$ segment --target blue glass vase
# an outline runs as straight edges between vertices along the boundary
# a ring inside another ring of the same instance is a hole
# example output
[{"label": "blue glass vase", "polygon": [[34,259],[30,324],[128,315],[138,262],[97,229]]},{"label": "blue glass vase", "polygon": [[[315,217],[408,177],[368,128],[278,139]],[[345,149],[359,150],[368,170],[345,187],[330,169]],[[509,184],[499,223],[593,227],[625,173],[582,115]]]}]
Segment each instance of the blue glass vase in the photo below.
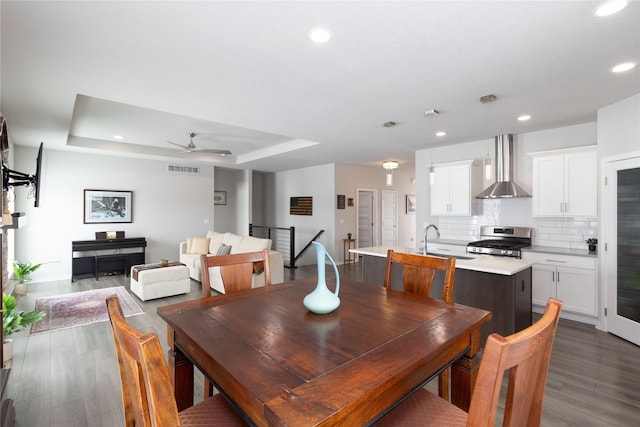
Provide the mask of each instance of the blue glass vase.
[{"label": "blue glass vase", "polygon": [[[306,296],[303,301],[304,306],[310,311],[317,314],[327,314],[332,312],[337,309],[340,304],[340,300],[338,296],[340,283],[338,270],[336,264],[332,258],[327,252],[323,245],[317,242],[311,242],[316,249],[317,259],[317,269],[318,267],[317,284],[315,290]],[[335,291],[331,292],[327,286],[325,276],[325,257],[329,259],[335,271],[336,283]]]}]

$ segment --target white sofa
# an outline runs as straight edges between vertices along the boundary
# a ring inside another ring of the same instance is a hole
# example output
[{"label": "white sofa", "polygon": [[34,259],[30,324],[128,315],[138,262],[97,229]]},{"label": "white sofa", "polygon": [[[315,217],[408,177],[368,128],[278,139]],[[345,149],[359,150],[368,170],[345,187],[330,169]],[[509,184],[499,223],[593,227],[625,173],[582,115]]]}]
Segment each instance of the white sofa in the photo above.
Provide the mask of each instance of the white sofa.
[{"label": "white sofa", "polygon": [[[243,253],[260,251],[264,249],[271,249],[272,241],[268,239],[237,235],[233,233],[219,233],[212,231],[208,231],[206,237],[193,237],[180,244],[179,260],[188,267],[191,278],[201,282],[201,271],[200,256],[205,253],[211,255],[216,255],[226,251],[231,254]],[[272,284],[282,283],[284,279],[284,262],[282,254],[276,251],[270,250],[270,267]],[[221,293],[225,293],[224,284],[220,274],[219,267],[211,267],[209,272],[211,283],[211,288]],[[253,275],[252,288],[264,286],[264,272]]]}]

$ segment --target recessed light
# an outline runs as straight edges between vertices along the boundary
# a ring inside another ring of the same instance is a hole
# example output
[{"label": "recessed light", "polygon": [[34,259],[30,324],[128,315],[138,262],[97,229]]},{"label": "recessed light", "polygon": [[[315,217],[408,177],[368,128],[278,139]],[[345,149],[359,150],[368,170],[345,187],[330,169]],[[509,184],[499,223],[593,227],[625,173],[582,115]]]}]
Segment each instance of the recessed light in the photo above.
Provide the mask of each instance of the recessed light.
[{"label": "recessed light", "polygon": [[331,32],[329,30],[322,28],[318,28],[314,29],[309,32],[309,36],[312,41],[316,43],[325,43],[330,40],[331,36]]},{"label": "recessed light", "polygon": [[526,115],[522,115],[518,117],[518,120],[521,121],[527,121],[532,117],[529,115],[524,114]]},{"label": "recessed light", "polygon": [[617,65],[610,70],[615,73],[619,73],[631,70],[632,69],[636,66],[636,64],[631,62],[626,62],[628,63],[622,63]]},{"label": "recessed light", "polygon": [[629,1],[627,0],[608,0],[596,8],[593,12],[595,16],[600,17],[604,17],[612,15],[622,10],[628,5]]},{"label": "recessed light", "polygon": [[113,135],[113,138],[117,140],[122,140],[125,138],[121,135]]},{"label": "recessed light", "polygon": [[435,135],[439,137],[442,137],[446,135],[446,132],[444,131],[437,131]]}]

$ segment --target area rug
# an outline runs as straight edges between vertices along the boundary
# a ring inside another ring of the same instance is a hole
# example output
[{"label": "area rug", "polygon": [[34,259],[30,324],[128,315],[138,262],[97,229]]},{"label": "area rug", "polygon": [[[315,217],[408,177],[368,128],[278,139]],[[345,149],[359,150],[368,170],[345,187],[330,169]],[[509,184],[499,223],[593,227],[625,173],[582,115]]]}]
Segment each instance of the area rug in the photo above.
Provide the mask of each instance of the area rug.
[{"label": "area rug", "polygon": [[41,320],[31,326],[30,334],[34,334],[75,327],[109,320],[105,300],[108,296],[116,294],[120,301],[124,315],[129,316],[145,313],[140,306],[131,296],[124,287],[120,286],[46,297],[37,298],[34,310],[46,312],[46,316]]}]

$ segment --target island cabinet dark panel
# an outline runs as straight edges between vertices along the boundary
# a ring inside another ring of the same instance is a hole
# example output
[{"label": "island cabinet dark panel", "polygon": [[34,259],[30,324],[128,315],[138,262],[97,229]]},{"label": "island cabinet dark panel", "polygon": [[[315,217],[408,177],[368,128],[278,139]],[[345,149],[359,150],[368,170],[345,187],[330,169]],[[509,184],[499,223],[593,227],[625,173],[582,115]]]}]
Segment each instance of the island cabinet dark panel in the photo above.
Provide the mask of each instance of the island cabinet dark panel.
[{"label": "island cabinet dark panel", "polygon": [[[492,320],[482,326],[482,343],[492,332],[507,336],[532,325],[531,285],[532,281],[532,269],[528,268],[512,275],[504,275],[456,268],[453,297],[454,303],[485,309],[492,312]],[[383,286],[387,258],[364,255],[362,259],[363,265],[363,279],[367,284]],[[401,266],[395,264],[392,273],[392,289],[402,290],[402,275]],[[442,272],[437,272],[435,277],[431,294],[433,298],[440,298],[442,293],[443,276]]]},{"label": "island cabinet dark panel", "polygon": [[482,343],[491,334],[496,332],[504,336],[512,334],[526,328],[532,324],[531,298],[531,267],[510,276],[469,270],[456,269],[453,298],[455,303],[481,308],[491,311],[493,316],[491,321],[482,326]]}]

